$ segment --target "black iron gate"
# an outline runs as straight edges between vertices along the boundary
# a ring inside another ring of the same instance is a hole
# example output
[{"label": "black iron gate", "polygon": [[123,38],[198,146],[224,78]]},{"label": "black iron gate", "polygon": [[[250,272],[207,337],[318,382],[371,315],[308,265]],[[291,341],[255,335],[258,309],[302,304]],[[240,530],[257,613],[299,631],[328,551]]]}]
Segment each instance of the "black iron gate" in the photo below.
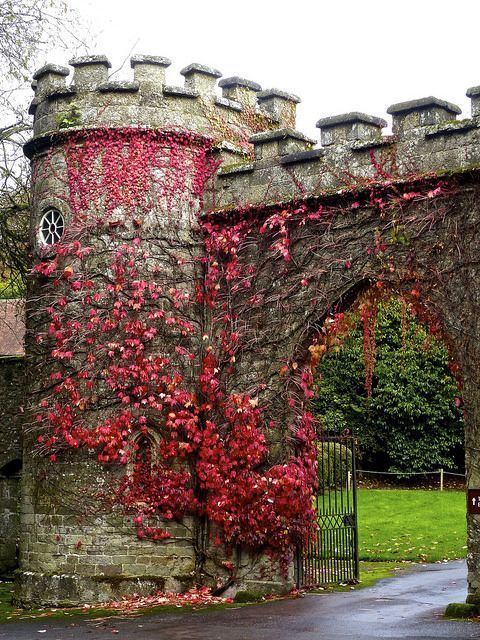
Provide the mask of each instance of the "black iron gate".
[{"label": "black iron gate", "polygon": [[296,567],[297,586],[302,587],[309,587],[334,583],[357,581],[359,576],[358,561],[358,545],[355,446],[354,438],[349,435],[336,436],[326,435],[319,441],[319,488],[315,500],[318,529],[306,546],[298,551]]}]

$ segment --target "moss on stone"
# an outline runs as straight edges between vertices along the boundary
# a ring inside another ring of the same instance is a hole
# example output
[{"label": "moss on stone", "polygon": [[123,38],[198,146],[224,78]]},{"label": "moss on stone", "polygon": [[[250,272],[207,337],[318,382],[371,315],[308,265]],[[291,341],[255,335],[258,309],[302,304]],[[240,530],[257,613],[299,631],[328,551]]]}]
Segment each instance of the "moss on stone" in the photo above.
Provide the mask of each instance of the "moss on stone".
[{"label": "moss on stone", "polygon": [[263,595],[259,592],[251,590],[242,590],[238,591],[234,598],[234,603],[247,603],[258,602],[262,600]]},{"label": "moss on stone", "polygon": [[444,615],[448,618],[462,619],[469,618],[476,616],[479,612],[479,606],[474,604],[464,603],[450,603],[447,607]]}]

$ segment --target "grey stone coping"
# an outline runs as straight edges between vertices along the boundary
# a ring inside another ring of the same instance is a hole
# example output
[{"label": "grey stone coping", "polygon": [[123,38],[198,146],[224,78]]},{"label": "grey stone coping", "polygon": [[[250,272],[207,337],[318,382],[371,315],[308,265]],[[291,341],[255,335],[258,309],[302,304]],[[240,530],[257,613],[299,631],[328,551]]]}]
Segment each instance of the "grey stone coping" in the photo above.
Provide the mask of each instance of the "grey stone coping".
[{"label": "grey stone coping", "polygon": [[139,83],[130,81],[109,81],[99,85],[98,90],[102,92],[112,92],[133,93],[139,91]]},{"label": "grey stone coping", "polygon": [[428,138],[443,135],[454,134],[452,133],[467,131],[473,129],[478,128],[478,122],[474,119],[464,119],[466,120],[455,121],[432,126],[430,129],[425,132],[425,137]]},{"label": "grey stone coping", "polygon": [[466,94],[467,98],[475,98],[480,95],[480,85],[475,86],[477,87],[471,87],[468,89]]},{"label": "grey stone coping", "polygon": [[262,90],[261,86],[257,83],[237,76],[222,79],[219,83],[219,87],[223,88],[236,87],[244,87],[256,92],[258,92]]},{"label": "grey stone coping", "polygon": [[172,64],[171,60],[165,57],[148,55],[134,54],[130,59],[130,65],[133,69],[137,64],[146,64],[155,65],[163,67],[167,67]]},{"label": "grey stone coping", "polygon": [[322,148],[320,149],[314,149],[306,151],[289,154],[284,156],[280,158],[280,164],[284,165],[295,164],[317,160],[323,158],[326,152],[326,150]]},{"label": "grey stone coping", "polygon": [[231,100],[221,97],[216,97],[215,102],[218,106],[222,106],[231,109],[235,111],[241,112],[243,108],[241,104],[235,101]]},{"label": "grey stone coping", "polygon": [[180,70],[180,74],[184,76],[188,76],[194,73],[197,73],[218,78],[222,77],[223,74],[218,70],[214,68],[204,65],[197,63],[192,63]]},{"label": "grey stone coping", "polygon": [[264,90],[258,93],[257,98],[260,102],[261,101],[276,97],[292,102],[296,103],[300,103],[301,99],[297,96],[295,94],[291,94],[275,88]]},{"label": "grey stone coping", "polygon": [[255,134],[249,138],[249,142],[255,144],[280,140],[284,140],[290,138],[296,139],[311,144],[315,144],[316,141],[306,136],[300,132],[290,128],[285,128],[262,132]]},{"label": "grey stone coping", "polygon": [[33,76],[33,80],[37,80],[45,75],[50,74],[58,75],[64,77],[68,76],[70,72],[70,68],[55,64],[46,64],[36,71]]},{"label": "grey stone coping", "polygon": [[369,124],[381,128],[387,127],[387,123],[384,119],[360,112],[351,112],[327,117],[319,119],[316,123],[316,127],[321,128],[326,128],[359,122]]},{"label": "grey stone coping", "polygon": [[229,166],[221,167],[217,173],[218,176],[227,176],[240,173],[245,173],[254,171],[255,167],[255,163],[245,163]]},{"label": "grey stone coping", "polygon": [[393,135],[382,137],[376,140],[361,140],[355,141],[351,143],[350,148],[354,151],[362,151],[366,149],[371,149],[390,145],[398,142],[398,137]]},{"label": "grey stone coping", "polygon": [[183,87],[179,87],[168,85],[163,85],[163,94],[166,95],[183,97],[188,98],[195,98],[199,97],[199,92],[189,90]]},{"label": "grey stone coping", "polygon": [[69,61],[69,64],[74,67],[77,67],[89,65],[103,65],[110,69],[112,66],[108,59],[105,55],[88,55],[74,58]]},{"label": "grey stone coping", "polygon": [[213,146],[217,150],[222,151],[222,150],[237,154],[246,156],[249,153],[245,149],[230,142],[225,140],[224,140]]},{"label": "grey stone coping", "polygon": [[480,95],[480,85],[476,86],[474,86],[467,89],[466,94],[467,97],[478,97],[476,96]]},{"label": "grey stone coping", "polygon": [[453,114],[460,114],[461,110],[457,105],[437,98],[432,96],[394,104],[387,108],[387,113],[393,115],[399,114],[410,111],[427,109],[430,108],[441,108]]},{"label": "grey stone coping", "polygon": [[47,95],[47,100],[53,100],[58,98],[69,97],[75,95],[76,91],[74,86],[69,87],[59,88],[54,90]]}]

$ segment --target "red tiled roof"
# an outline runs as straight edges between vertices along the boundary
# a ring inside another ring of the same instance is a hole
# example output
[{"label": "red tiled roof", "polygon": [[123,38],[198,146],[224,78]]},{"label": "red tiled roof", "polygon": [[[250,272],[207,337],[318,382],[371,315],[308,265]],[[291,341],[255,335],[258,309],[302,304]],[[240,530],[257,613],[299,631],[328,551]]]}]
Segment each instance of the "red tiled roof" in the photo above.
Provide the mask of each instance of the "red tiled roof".
[{"label": "red tiled roof", "polygon": [[0,356],[5,356],[24,355],[25,316],[25,305],[23,300],[0,300]]}]

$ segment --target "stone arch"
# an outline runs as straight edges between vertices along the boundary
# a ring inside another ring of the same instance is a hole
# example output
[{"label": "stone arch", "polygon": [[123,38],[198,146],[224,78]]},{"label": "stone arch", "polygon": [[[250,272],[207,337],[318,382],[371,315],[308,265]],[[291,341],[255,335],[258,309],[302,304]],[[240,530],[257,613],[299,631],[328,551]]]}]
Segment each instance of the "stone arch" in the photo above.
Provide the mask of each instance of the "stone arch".
[{"label": "stone arch", "polygon": [[129,456],[126,468],[126,472],[129,477],[133,477],[136,467],[139,464],[150,469],[159,461],[159,449],[160,437],[157,431],[150,424],[146,429],[133,434],[130,439],[128,446],[128,450]]},{"label": "stone arch", "polygon": [[[480,384],[480,301],[478,295],[480,239],[478,228],[480,192],[474,175],[444,183],[445,195],[438,199],[431,197],[433,186],[423,194],[421,182],[413,198],[396,190],[388,207],[360,206],[348,193],[305,200],[300,208],[297,203],[259,206],[253,212],[223,215],[219,213],[219,231],[241,229],[244,238],[235,248],[235,269],[239,262],[246,273],[253,263],[255,275],[248,287],[250,305],[246,305],[246,295],[240,288],[229,297],[229,316],[237,318],[238,325],[252,328],[242,348],[236,355],[237,368],[227,382],[230,388],[259,394],[261,406],[267,407],[266,418],[275,417],[279,435],[271,450],[279,453],[277,460],[284,462],[285,452],[280,443],[293,441],[288,429],[295,417],[295,408],[303,402],[300,391],[302,366],[308,364],[308,349],[311,339],[331,310],[350,306],[359,293],[375,283],[409,299],[442,337],[462,375],[462,395],[465,412],[465,438],[468,487],[480,487],[480,466],[477,461],[478,425],[480,421],[480,403],[477,390]],[[480,547],[475,516],[468,515],[469,537],[469,588],[472,598],[480,593]]]}]

